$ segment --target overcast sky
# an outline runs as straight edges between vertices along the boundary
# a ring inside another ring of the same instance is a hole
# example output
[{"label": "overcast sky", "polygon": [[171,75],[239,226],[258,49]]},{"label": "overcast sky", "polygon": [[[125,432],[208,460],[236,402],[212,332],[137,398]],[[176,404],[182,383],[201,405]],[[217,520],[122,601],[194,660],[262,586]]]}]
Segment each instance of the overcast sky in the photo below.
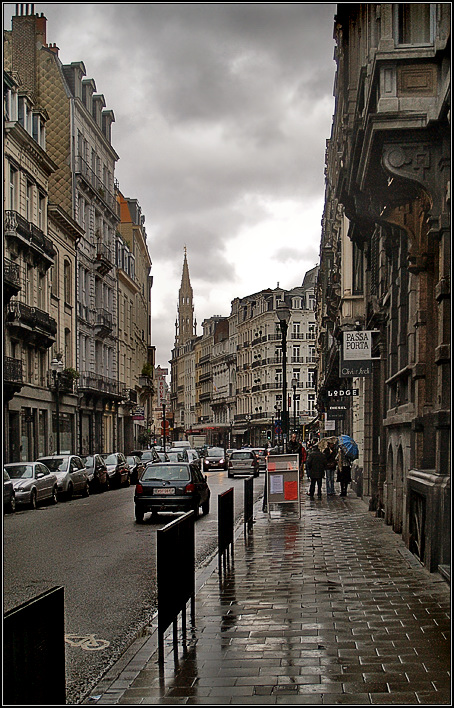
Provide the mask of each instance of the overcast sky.
[{"label": "overcast sky", "polygon": [[[333,89],[335,71],[333,29],[336,4],[266,3],[35,3],[34,11],[47,17],[47,41],[58,45],[63,64],[81,60],[115,116],[111,141],[120,158],[115,171],[123,195],[139,200],[145,220],[154,281],[152,292],[152,342],[156,347],[156,363],[167,368],[174,342],[177,305],[185,245],[193,290],[198,335],[203,320],[213,315],[229,315],[232,299],[279,285],[287,289],[300,285],[306,272],[318,263],[324,193],[324,154],[334,112]],[[9,30],[16,5],[4,4],[4,28]]]}]

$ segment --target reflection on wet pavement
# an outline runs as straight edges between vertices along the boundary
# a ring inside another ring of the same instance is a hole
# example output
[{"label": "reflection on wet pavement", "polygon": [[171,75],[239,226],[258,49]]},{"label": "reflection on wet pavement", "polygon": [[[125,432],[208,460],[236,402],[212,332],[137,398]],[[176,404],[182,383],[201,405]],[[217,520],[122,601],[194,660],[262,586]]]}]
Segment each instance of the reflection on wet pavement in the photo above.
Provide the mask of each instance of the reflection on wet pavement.
[{"label": "reflection on wet pavement", "polygon": [[103,694],[98,703],[145,704],[185,703],[224,704],[312,704],[450,705],[449,588],[437,573],[430,575],[404,547],[401,540],[382,520],[370,515],[361,499],[338,497],[313,501],[303,497],[301,521],[285,511],[270,519],[256,507],[253,536],[236,539],[234,558],[222,579],[215,570],[196,596],[196,627],[188,630],[186,647],[175,657],[171,635],[167,638],[165,664],[160,671],[156,655],[150,657],[139,671],[128,673],[128,666]]}]

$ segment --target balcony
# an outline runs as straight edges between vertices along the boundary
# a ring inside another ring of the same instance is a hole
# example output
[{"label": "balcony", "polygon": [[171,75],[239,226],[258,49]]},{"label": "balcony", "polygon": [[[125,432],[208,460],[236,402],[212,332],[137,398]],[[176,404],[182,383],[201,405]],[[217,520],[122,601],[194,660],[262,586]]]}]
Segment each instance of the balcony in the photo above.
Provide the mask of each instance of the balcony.
[{"label": "balcony", "polygon": [[118,218],[118,203],[114,195],[108,190],[104,184],[80,155],[76,160],[75,173],[82,177],[87,186],[89,186],[93,192],[110,210]]},{"label": "balcony", "polygon": [[[64,370],[60,373],[59,384],[59,393],[74,393],[75,387],[75,378],[69,373]],[[57,390],[56,389],[56,382],[52,370],[49,370],[47,376],[48,387],[53,391]]]},{"label": "balcony", "polygon": [[102,308],[97,308],[95,312],[95,321],[94,319],[95,333],[99,336],[105,336],[113,331],[113,319],[112,315],[109,311]]},{"label": "balcony", "polygon": [[112,379],[108,377],[90,372],[81,372],[78,381],[78,392],[86,394],[96,394],[99,396],[117,400],[121,400],[123,397],[123,392],[120,388],[120,384],[116,379]]},{"label": "balcony", "polygon": [[20,266],[16,263],[7,258],[4,258],[4,285],[3,289],[4,293],[5,303],[9,302],[11,298],[18,294],[21,289]]},{"label": "balcony", "polygon": [[114,267],[114,263],[112,253],[110,248],[105,244],[100,241],[97,242],[96,259],[96,265],[97,269],[101,275],[105,275]]},{"label": "balcony", "polygon": [[148,391],[152,391],[153,389],[153,380],[151,377],[144,375],[140,375],[138,378],[138,385],[143,389]]},{"label": "balcony", "polygon": [[6,322],[10,330],[13,330],[15,335],[21,338],[26,338],[29,342],[40,346],[49,347],[55,342],[57,327],[57,321],[46,312],[16,300],[12,300],[7,307]]},{"label": "balcony", "polygon": [[53,265],[56,251],[51,240],[44,234],[42,230],[27,220],[16,211],[5,210],[4,236],[10,239],[13,239],[25,248],[32,250],[35,256],[39,256],[41,260],[48,269]]},{"label": "balcony", "polygon": [[10,357],[4,357],[4,365],[3,370],[4,384],[3,389],[5,401],[9,401],[13,398],[14,394],[19,392],[24,384],[23,379],[23,364],[21,360]]}]

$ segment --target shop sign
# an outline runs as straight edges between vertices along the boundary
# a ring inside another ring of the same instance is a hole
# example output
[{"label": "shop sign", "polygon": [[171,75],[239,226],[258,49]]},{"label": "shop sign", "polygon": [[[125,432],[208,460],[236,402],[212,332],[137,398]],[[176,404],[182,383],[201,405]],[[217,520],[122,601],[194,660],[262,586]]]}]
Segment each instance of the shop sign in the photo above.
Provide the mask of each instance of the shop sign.
[{"label": "shop sign", "polygon": [[133,420],[144,420],[145,418],[145,410],[143,406],[136,406],[132,411],[132,416],[131,416]]},{"label": "shop sign", "polygon": [[347,408],[346,406],[342,405],[334,405],[329,407],[327,414],[328,415],[330,419],[344,419]]},{"label": "shop sign", "polygon": [[351,389],[328,390],[327,393],[328,397],[337,398],[349,397],[354,396],[359,396],[359,388],[353,388]]}]

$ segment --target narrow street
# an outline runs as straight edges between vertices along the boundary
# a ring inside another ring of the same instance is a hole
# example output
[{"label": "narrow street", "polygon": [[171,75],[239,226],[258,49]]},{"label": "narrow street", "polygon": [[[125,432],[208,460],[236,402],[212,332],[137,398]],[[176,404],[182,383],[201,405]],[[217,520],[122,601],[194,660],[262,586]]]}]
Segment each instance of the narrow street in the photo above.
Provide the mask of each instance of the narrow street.
[{"label": "narrow street", "polygon": [[[35,511],[24,509],[4,517],[4,610],[7,611],[55,586],[63,586],[65,590],[66,673],[68,702],[76,702],[87,689],[119,656],[151,618],[156,608],[156,530],[173,519],[174,515],[160,515],[158,524],[152,523],[149,515],[141,525],[134,523],[133,486],[60,503],[55,506],[41,506]],[[210,514],[196,521],[196,565],[200,565],[217,549],[217,495],[232,487],[235,491],[235,519],[243,512],[243,478],[228,479],[226,472],[211,472],[208,476],[212,497]],[[255,483],[255,498],[263,491],[263,474]],[[80,646],[78,639],[92,635],[91,643]]]}]

